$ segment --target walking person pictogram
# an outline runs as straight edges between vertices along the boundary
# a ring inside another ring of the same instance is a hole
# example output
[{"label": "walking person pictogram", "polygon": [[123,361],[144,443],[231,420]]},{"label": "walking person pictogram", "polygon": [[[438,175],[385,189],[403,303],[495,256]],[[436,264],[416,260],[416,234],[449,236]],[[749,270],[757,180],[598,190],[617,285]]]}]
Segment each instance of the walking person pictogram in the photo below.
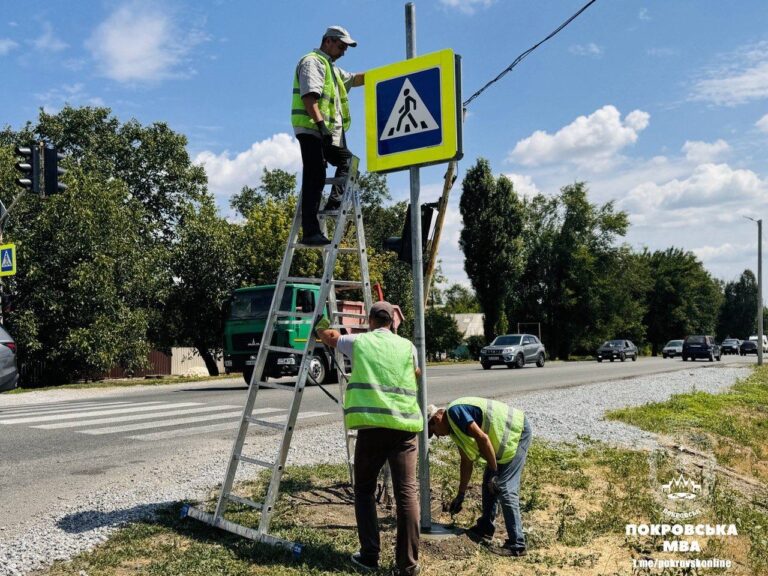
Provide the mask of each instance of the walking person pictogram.
[{"label": "walking person pictogram", "polygon": [[401,87],[398,95],[392,105],[390,114],[380,136],[381,140],[410,136],[440,128],[429,109],[412,83],[406,78]]},{"label": "walking person pictogram", "polygon": [[[420,127],[419,125],[411,112],[411,109],[415,111],[417,107],[417,100],[410,95],[410,89],[405,89],[403,93],[405,97],[404,104],[399,108],[398,112],[400,115],[396,128],[391,128],[388,135],[391,136],[396,132],[400,133],[403,120],[404,120],[407,116],[414,128]],[[406,124],[404,129],[405,133],[410,133],[411,129],[410,125]],[[421,120],[421,129],[427,129],[428,127],[427,123]]]}]

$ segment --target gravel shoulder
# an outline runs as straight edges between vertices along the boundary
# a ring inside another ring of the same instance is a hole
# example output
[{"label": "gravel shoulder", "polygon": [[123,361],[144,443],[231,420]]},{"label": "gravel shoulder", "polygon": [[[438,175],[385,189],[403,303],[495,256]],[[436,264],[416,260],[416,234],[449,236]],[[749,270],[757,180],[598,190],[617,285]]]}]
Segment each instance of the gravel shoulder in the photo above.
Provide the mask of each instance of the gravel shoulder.
[{"label": "gravel shoulder", "polygon": [[[154,511],[170,502],[202,500],[208,497],[213,487],[221,481],[231,449],[231,441],[208,447],[204,452],[191,447],[161,466],[144,466],[134,475],[105,490],[79,497],[61,496],[58,506],[15,526],[4,526],[0,518],[0,575],[19,576],[41,569],[58,559],[67,559],[104,541],[120,525],[151,516]],[[561,390],[528,393],[501,399],[527,412],[536,437],[552,441],[577,442],[582,435],[613,444],[645,449],[656,448],[656,435],[619,423],[602,419],[606,410],[667,400],[671,395],[694,391],[721,392],[751,373],[751,367],[714,367],[605,382]],[[293,465],[343,461],[344,447],[341,423],[296,430],[288,462]],[[16,405],[104,397],[112,391],[98,390],[58,390],[4,397],[4,405]],[[256,437],[249,441],[245,452],[255,457],[273,457],[280,437],[273,435]]]}]

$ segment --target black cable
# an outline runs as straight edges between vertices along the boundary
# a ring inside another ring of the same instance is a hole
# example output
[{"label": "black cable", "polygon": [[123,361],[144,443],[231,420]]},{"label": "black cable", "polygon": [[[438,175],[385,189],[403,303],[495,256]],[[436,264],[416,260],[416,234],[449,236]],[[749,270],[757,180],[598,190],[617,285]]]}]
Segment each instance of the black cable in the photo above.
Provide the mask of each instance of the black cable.
[{"label": "black cable", "polygon": [[464,108],[491,85],[496,82],[509,72],[527,56],[537,48],[557,34],[593,4],[597,0],[589,0],[583,7],[564,22],[556,29],[545,38],[527,50],[522,53],[503,71],[496,77],[486,84],[463,103]]}]

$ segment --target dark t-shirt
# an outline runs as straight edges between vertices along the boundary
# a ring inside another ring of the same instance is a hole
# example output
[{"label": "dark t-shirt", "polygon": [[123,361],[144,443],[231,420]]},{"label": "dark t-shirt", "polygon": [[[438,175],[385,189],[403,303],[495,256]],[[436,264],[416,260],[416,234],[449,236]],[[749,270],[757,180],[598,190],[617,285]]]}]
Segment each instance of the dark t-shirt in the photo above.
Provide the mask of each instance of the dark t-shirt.
[{"label": "dark t-shirt", "polygon": [[451,407],[447,410],[449,418],[466,434],[468,434],[468,429],[471,423],[474,422],[482,429],[483,421],[483,414],[481,409],[475,406],[464,404],[459,404]]}]

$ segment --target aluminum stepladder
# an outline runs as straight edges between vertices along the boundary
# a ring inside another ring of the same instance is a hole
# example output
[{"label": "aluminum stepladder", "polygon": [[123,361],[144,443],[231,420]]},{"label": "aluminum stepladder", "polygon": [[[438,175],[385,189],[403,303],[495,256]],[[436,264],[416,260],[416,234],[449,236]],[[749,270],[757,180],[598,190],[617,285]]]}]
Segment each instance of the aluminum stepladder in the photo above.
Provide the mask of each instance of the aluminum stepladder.
[{"label": "aluminum stepladder", "polygon": [[[321,247],[312,247],[301,244],[298,239],[301,222],[300,197],[280,270],[272,302],[251,378],[249,391],[214,514],[189,506],[183,507],[182,516],[190,516],[213,526],[256,541],[287,548],[298,554],[302,545],[269,534],[269,528],[303,395],[316,342],[315,338],[309,336],[303,350],[272,345],[272,338],[278,317],[290,317],[309,320],[313,323],[322,315],[327,303],[332,328],[341,329],[343,317],[349,317],[361,323],[356,327],[367,330],[367,319],[371,304],[371,291],[359,190],[358,158],[353,156],[348,175],[343,182],[330,178],[325,183],[342,186],[343,194],[339,211],[319,215],[326,220],[333,218],[336,223],[331,244]],[[264,502],[259,503],[231,493],[240,463],[272,470],[271,477]],[[291,392],[293,396],[286,423],[277,423],[254,418],[253,409],[258,393],[261,388],[277,389]],[[243,449],[250,425],[275,428],[283,432],[274,463],[243,455]],[[269,352],[281,352],[301,355],[301,362],[295,386],[268,381],[263,377]],[[319,284],[320,288],[314,311],[282,311],[278,309],[287,283]],[[322,249],[323,274],[321,278],[290,277],[291,266],[296,249]],[[361,280],[337,280],[332,277],[339,253],[358,253]],[[254,529],[228,520],[224,517],[228,503],[240,504],[261,511],[258,528]],[[337,310],[336,288],[358,288],[362,291],[365,307],[364,314]],[[352,459],[356,434],[344,428],[348,467],[352,478]],[[347,375],[343,372],[345,364],[341,352],[335,351],[342,403]],[[354,227],[354,246],[341,246],[348,223]]]}]

